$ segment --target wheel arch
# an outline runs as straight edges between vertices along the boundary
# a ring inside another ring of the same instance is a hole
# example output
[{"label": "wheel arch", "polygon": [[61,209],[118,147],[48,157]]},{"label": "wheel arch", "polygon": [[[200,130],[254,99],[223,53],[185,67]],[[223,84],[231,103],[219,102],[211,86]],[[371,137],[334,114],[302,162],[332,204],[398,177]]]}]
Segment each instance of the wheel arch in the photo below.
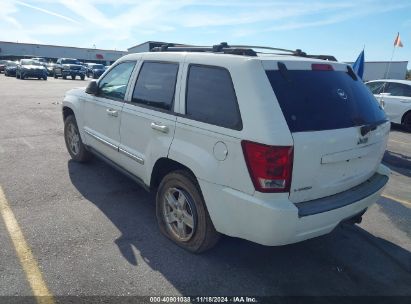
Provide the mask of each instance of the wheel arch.
[{"label": "wheel arch", "polygon": [[193,176],[197,183],[198,185],[197,179],[193,171],[188,167],[181,163],[171,159],[170,158],[162,157],[157,160],[154,165],[152,171],[150,181],[150,190],[155,191],[153,190],[157,189],[162,180],[168,173],[179,170],[183,170],[188,172],[189,174]]},{"label": "wheel arch", "polygon": [[405,123],[404,122],[405,117],[409,114],[411,113],[411,109],[408,109],[402,116],[401,120],[401,124]]}]

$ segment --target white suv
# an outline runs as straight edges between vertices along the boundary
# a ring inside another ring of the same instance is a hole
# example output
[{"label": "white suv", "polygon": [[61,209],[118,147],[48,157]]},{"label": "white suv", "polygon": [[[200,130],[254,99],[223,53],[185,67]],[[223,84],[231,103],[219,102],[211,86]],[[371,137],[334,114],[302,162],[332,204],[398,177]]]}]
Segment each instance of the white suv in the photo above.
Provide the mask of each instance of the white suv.
[{"label": "white suv", "polygon": [[289,244],[331,232],[341,222],[349,219],[359,221],[366,209],[377,200],[388,180],[389,170],[380,163],[386,147],[390,125],[374,97],[348,65],[301,56],[300,51],[289,55],[258,55],[250,49],[239,49],[227,47],[209,53],[203,50],[170,48],[166,51],[132,54],[122,57],[96,81],[91,82],[87,88],[70,90],[63,101],[64,134],[68,151],[74,160],[84,162],[92,155],[97,155],[135,180],[148,190],[156,191],[157,220],[162,233],[180,246],[192,252],[201,252],[213,246],[217,241],[220,233],[271,246]]}]

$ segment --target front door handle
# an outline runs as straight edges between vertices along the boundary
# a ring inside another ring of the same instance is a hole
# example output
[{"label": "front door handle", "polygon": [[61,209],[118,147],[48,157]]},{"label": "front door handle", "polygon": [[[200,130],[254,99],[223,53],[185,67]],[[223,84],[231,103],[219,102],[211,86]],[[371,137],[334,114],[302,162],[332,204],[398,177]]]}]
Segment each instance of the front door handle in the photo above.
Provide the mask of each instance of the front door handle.
[{"label": "front door handle", "polygon": [[111,109],[106,109],[107,114],[114,117],[118,117],[118,111],[110,108]]},{"label": "front door handle", "polygon": [[165,133],[168,133],[169,131],[169,130],[168,126],[159,124],[154,122],[151,123],[151,128],[158,131]]}]

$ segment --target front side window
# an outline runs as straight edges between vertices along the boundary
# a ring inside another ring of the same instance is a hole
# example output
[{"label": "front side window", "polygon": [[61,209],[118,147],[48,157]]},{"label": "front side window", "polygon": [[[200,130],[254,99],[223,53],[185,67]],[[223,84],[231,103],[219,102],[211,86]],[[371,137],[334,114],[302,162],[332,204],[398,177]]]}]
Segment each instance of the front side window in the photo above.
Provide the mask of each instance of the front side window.
[{"label": "front side window", "polygon": [[125,62],[117,65],[108,73],[105,76],[99,83],[99,96],[108,98],[113,99],[117,99],[124,100],[125,95],[128,83],[132,72],[136,62]]},{"label": "front side window", "polygon": [[385,82],[371,82],[366,84],[366,86],[370,89],[372,93],[376,95],[382,93],[383,91]]},{"label": "front side window", "polygon": [[226,69],[217,67],[192,65],[189,69],[187,81],[186,104],[186,114],[189,118],[203,122],[224,127],[238,130],[242,129],[242,123],[238,107],[237,100],[230,74]]},{"label": "front side window", "polygon": [[167,110],[171,110],[173,103],[179,64],[175,63],[153,62],[145,62],[141,68],[133,93],[132,102],[135,103],[157,108]]}]

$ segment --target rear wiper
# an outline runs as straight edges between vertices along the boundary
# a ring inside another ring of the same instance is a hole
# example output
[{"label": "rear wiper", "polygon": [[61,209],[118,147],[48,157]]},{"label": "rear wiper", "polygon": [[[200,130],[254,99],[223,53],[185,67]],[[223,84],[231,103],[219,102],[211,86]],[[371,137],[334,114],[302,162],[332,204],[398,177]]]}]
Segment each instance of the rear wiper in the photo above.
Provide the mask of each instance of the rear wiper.
[{"label": "rear wiper", "polygon": [[362,136],[364,136],[369,133],[369,132],[374,130],[380,125],[386,122],[388,120],[382,120],[377,122],[365,125],[360,128],[360,132]]}]

